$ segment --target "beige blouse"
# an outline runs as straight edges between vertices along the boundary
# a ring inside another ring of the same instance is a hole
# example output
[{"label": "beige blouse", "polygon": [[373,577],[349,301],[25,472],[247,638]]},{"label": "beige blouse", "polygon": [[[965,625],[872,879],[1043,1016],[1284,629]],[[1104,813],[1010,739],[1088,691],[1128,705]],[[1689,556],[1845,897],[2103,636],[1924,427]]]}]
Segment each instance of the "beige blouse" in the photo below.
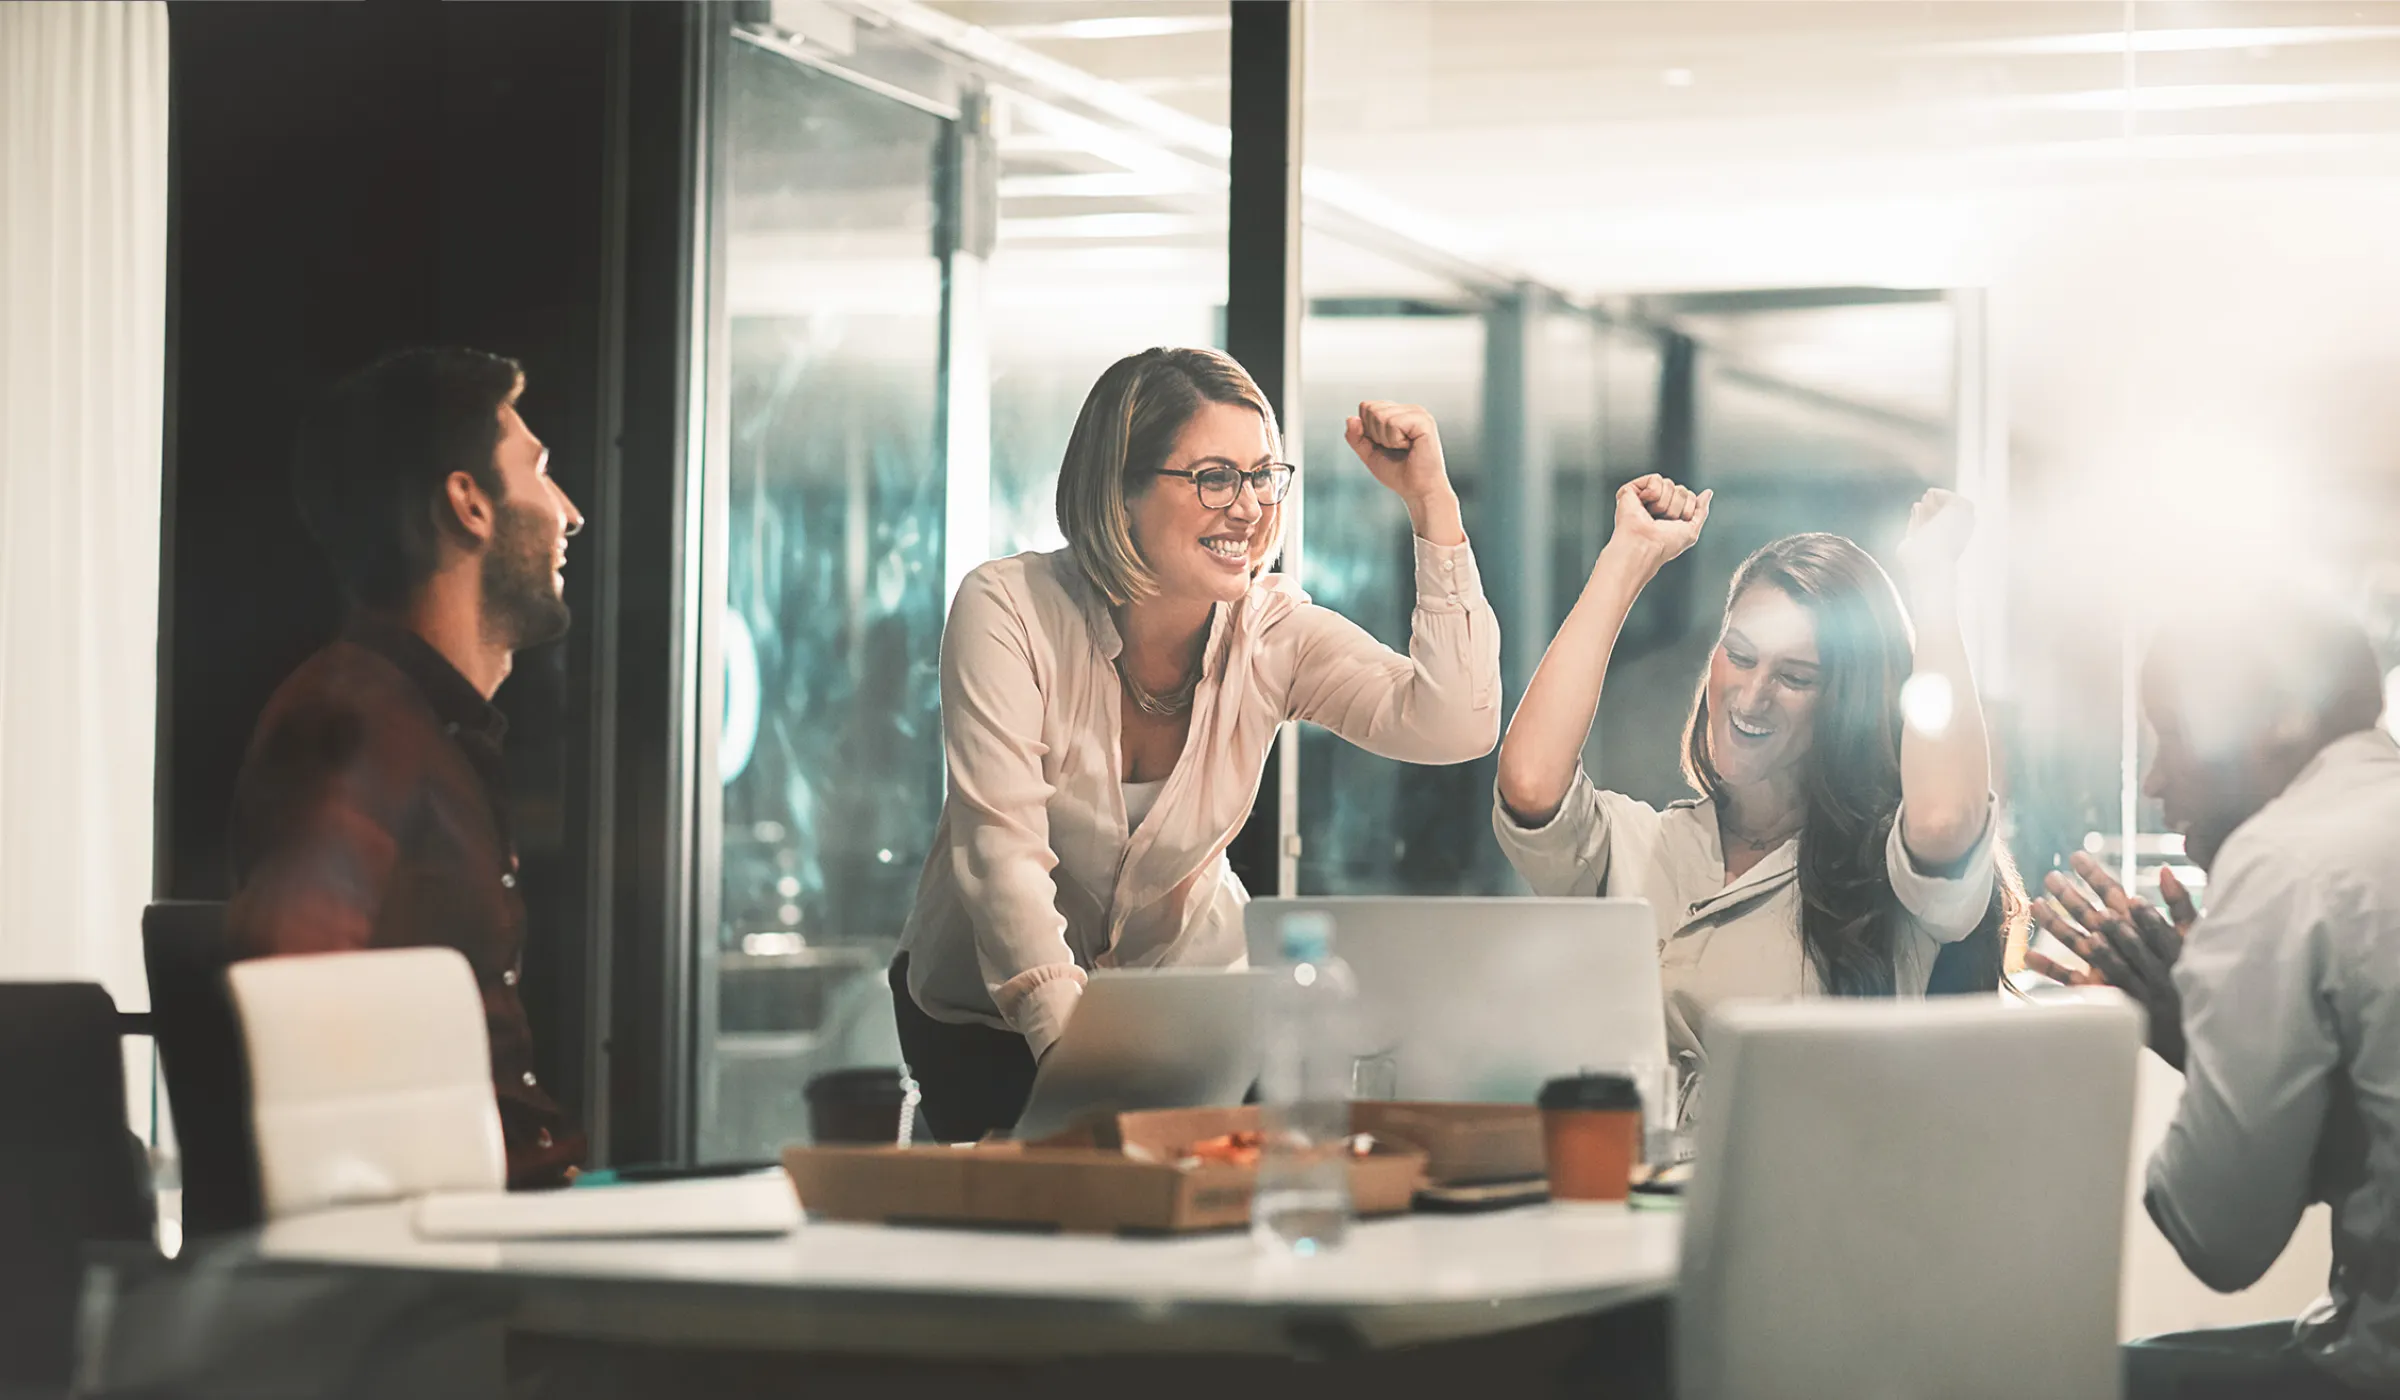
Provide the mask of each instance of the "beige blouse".
[{"label": "beige blouse", "polygon": [[[1543,827],[1523,827],[1494,794],[1494,828],[1505,854],[1536,895],[1638,897],[1649,900],[1657,919],[1670,1051],[1687,1085],[1705,1068],[1706,1019],[1714,1005],[1738,999],[1782,1000],[1822,994],[1823,988],[1801,942],[1796,839],[1787,841],[1729,884],[1712,801],[1702,798],[1676,802],[1662,810],[1620,793],[1598,789],[1580,767],[1557,813]],[[1927,871],[1910,856],[1896,817],[1886,848],[1889,880],[1906,917],[1896,948],[1895,986],[1902,996],[1923,996],[1939,949],[1973,932],[1987,911],[1995,877],[1993,821],[1987,813],[1984,832],[1951,874]]]},{"label": "beige blouse", "polygon": [[912,997],[933,1018],[1015,1029],[1039,1056],[1061,1033],[1092,967],[1239,966],[1246,956],[1241,910],[1248,897],[1223,856],[1251,809],[1276,727],[1288,718],[1313,722],[1378,755],[1431,765],[1470,761],[1492,750],[1499,730],[1499,635],[1469,546],[1443,547],[1415,540],[1416,598],[1409,655],[1397,654],[1278,575],[1260,578],[1241,601],[1216,608],[1185,745],[1145,821],[1128,824],[1121,781],[1119,638],[1108,608],[1066,551],[1024,554],[979,566],[961,585],[942,641],[940,677],[949,792],[902,939]]}]

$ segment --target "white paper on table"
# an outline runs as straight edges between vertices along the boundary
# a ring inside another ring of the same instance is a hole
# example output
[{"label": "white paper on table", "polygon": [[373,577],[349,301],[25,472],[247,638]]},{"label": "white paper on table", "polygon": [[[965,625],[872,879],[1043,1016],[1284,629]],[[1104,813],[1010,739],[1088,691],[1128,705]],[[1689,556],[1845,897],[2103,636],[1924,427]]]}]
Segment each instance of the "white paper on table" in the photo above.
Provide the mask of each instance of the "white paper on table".
[{"label": "white paper on table", "polygon": [[741,1176],[525,1192],[434,1193],[418,1200],[413,1215],[413,1229],[420,1238],[439,1240],[707,1236],[768,1236],[788,1234],[802,1224],[803,1216],[794,1187],[783,1171],[774,1169]]}]

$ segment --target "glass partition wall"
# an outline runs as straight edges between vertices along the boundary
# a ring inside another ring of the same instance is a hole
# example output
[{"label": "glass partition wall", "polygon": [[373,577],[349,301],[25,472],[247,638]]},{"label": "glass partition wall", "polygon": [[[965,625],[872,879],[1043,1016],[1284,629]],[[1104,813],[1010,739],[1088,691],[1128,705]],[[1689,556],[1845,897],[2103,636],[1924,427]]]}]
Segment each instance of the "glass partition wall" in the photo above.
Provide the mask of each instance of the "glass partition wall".
[{"label": "glass partition wall", "polygon": [[895,1058],[873,1000],[939,809],[941,772],[932,670],[942,624],[946,467],[940,441],[945,278],[934,235],[949,123],[938,115],[744,41],[729,48],[723,77],[726,370],[721,502],[725,588],[715,640],[725,687],[713,771],[722,795],[716,854],[717,930],[703,943],[700,1150],[715,1157],[772,1151],[806,1115],[800,1089],[814,1066]]},{"label": "glass partition wall", "polygon": [[[1222,344],[1226,297],[1227,5],[783,2],[727,12],[715,59],[704,452],[694,572],[702,712],[695,877],[692,1125],[703,1159],[759,1158],[808,1135],[805,1085],[827,1069],[898,1062],[884,978],[943,800],[936,665],[947,598],[965,571],[990,556],[1059,546],[1051,504],[1060,455],[1085,391],[1108,362],[1150,344]],[[1601,296],[1566,292],[1464,253],[1400,206],[1313,169],[1305,182],[1300,383],[1286,451],[1302,464],[1300,512],[1285,561],[1314,597],[1405,649],[1413,581],[1406,513],[1348,453],[1341,425],[1362,398],[1414,399],[1435,410],[1502,635],[1510,706],[1605,542],[1617,485],[1656,469],[1719,492],[1710,538],[1635,614],[1597,731],[1613,784],[1658,802],[1682,795],[1672,746],[1733,565],[1758,542],[1795,529],[1836,529],[1886,549],[1917,492],[1960,476],[1958,319],[1940,291]],[[1489,834],[1493,759],[1439,769],[1388,763],[1309,730],[1283,751],[1282,862],[1253,893],[1506,893],[1519,888]],[[1914,368],[1903,384],[1855,372],[1855,355],[1895,348]]]},{"label": "glass partition wall", "polygon": [[[1110,361],[1149,344],[1218,344],[1225,292],[1223,154],[1209,161],[1207,130],[1223,135],[1223,84],[1112,113],[1105,90],[1062,89],[1038,52],[931,7],[783,3],[725,11],[715,53],[713,265],[702,270],[712,327],[698,558],[703,772],[696,871],[693,1138],[702,1159],[761,1158],[809,1135],[805,1084],[827,1069],[899,1063],[885,978],[943,802],[937,663],[947,601],[962,574],[987,557],[1060,546],[1051,505],[1061,453],[1085,391]],[[1226,10],[1221,0],[1172,14],[1152,42],[1195,44],[1224,73]],[[957,7],[998,23],[1009,6]]]},{"label": "glass partition wall", "polygon": [[[1859,292],[1839,336],[1768,327],[1783,318],[1772,294],[1704,316],[1680,313],[1669,298],[1633,308],[1584,303],[1523,284],[1477,295],[1459,287],[1449,299],[1312,296],[1302,346],[1310,475],[1303,579],[1310,592],[1395,648],[1406,649],[1414,578],[1404,510],[1357,467],[1341,438],[1342,421],[1363,397],[1421,401],[1436,414],[1486,588],[1503,630],[1504,707],[1511,712],[1544,648],[1574,603],[1609,531],[1616,488],[1654,470],[1717,493],[1710,531],[1685,566],[1665,573],[1640,603],[1621,640],[1587,758],[1596,773],[1605,746],[1610,786],[1659,805],[1690,795],[1680,771],[1680,733],[1733,571],[1749,552],[1779,535],[1815,529],[1848,534],[1887,558],[1919,493],[1958,480],[1950,374],[1954,315],[1944,293]],[[1299,894],[1498,894],[1523,892],[1489,833],[1495,758],[1436,769],[1378,759],[1317,730],[1300,736]],[[1845,384],[1822,385],[1754,344],[1826,346],[1845,338],[1919,339],[1935,337],[1919,369],[1939,387],[1928,402],[1875,403]]]},{"label": "glass partition wall", "polygon": [[[2207,3],[1751,6],[1737,27],[1703,5],[1356,2],[1307,6],[1301,317],[1287,450],[1303,467],[1285,564],[1319,600],[1405,647],[1411,575],[1404,513],[1350,458],[1339,428],[1362,397],[1417,399],[1437,412],[1503,638],[1510,706],[1606,541],[1617,486],[1654,469],[1719,493],[1701,549],[1652,588],[1630,620],[1585,761],[1650,802],[1684,796],[1677,741],[1732,569],[1758,543],[1799,529],[1839,530],[1886,557],[1922,488],[1955,484],[1981,507],[1967,621],[1995,743],[2005,837],[2030,877],[2088,848],[2151,887],[2181,846],[2137,793],[2145,740],[2127,683],[2144,619],[2173,604],[2160,569],[2189,559],[2322,574],[2370,609],[2387,666],[2400,659],[2399,513],[2370,401],[2326,400],[2339,371],[2389,334],[2366,314],[2390,261],[2348,234],[2379,217],[2389,120],[2341,101],[2209,102],[2234,71],[2295,71],[2281,92],[2322,94],[2314,68],[2400,41],[2335,27],[2278,41],[2284,9]],[[691,994],[662,989],[694,1066],[673,1109],[702,1157],[757,1157],[807,1135],[804,1085],[825,1069],[897,1061],[883,977],[943,798],[934,665],[950,590],[981,559],[1060,544],[1050,507],[1059,457],[1085,389],[1111,360],[1149,344],[1223,344],[1231,71],[1226,0],[779,0],[721,8],[710,74],[693,435],[703,460],[682,534],[689,636],[676,680],[698,700],[690,842],[667,841],[690,871]],[[1412,769],[1310,731],[1280,745],[1273,870],[1246,874],[1255,893],[1501,893],[1518,888],[1488,833],[1493,762]],[[2298,522],[2247,508],[2262,473],[2299,495],[2351,503],[2301,544]],[[2124,550],[2069,547],[2102,520],[2143,522]]]},{"label": "glass partition wall", "polygon": [[[2389,8],[2181,0],[1778,5],[1360,0],[1312,7],[1305,129],[1316,187],[1382,195],[1453,275],[1420,297],[1483,334],[1440,343],[1365,286],[1326,289],[1311,247],[1312,342],[1303,368],[1313,412],[1350,365],[1340,335],[1319,334],[1329,295],[1353,300],[1341,315],[1384,318],[1460,413],[1481,413],[1469,520],[1504,629],[1513,695],[1605,536],[1607,490],[1646,467],[1719,491],[1717,509],[1693,562],[1664,575],[1636,613],[1587,755],[1610,783],[1653,801],[1682,796],[1676,740],[1730,571],[1748,548],[1793,530],[1836,529],[1888,558],[1916,491],[1953,483],[1979,504],[1966,620],[1993,738],[2004,835],[2031,878],[2087,849],[2146,891],[2183,847],[2138,789],[2147,746],[2130,679],[2148,632],[2193,585],[2309,585],[2366,615],[2388,668],[2400,661],[2392,429],[2359,369],[2394,356],[2391,324],[2363,312],[2394,274],[2373,243],[2400,175],[2399,106],[2352,80],[2400,51]],[[1400,810],[1403,776],[1311,739],[1302,768],[1303,885],[1324,889],[1410,889],[1423,860],[1473,886]],[[1385,599],[1378,634],[1397,638],[1390,590],[1406,580],[1373,531],[1330,540],[1317,512],[1303,569],[1313,589]],[[2255,508],[2259,486],[2344,505],[2322,522]],[[1516,511],[1549,522],[1551,576],[1525,574]],[[1480,843],[1490,801],[1462,782],[1447,840]],[[1511,305],[1511,288],[1546,283],[1568,293],[1533,310]],[[1520,345],[1548,358],[1511,382]],[[1502,406],[1548,430],[1520,436]]]}]

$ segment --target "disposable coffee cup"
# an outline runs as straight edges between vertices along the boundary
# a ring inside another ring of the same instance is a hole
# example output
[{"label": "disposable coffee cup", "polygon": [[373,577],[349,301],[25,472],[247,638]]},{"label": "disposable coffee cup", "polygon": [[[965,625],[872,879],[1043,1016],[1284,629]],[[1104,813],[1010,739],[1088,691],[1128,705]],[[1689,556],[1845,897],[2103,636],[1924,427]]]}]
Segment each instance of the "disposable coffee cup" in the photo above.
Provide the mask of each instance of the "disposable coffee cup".
[{"label": "disposable coffee cup", "polygon": [[1628,1199],[1633,1168],[1640,1159],[1643,1117],[1642,1101],[1634,1078],[1620,1074],[1587,1074],[1552,1080],[1544,1086],[1537,1101],[1542,1116],[1546,1165],[1551,1198],[1559,1202],[1623,1205]]},{"label": "disposable coffee cup", "polygon": [[906,1109],[907,1086],[898,1068],[852,1068],[816,1076],[806,1087],[812,1138],[816,1144],[853,1144],[892,1145],[900,1140],[901,1117]]}]

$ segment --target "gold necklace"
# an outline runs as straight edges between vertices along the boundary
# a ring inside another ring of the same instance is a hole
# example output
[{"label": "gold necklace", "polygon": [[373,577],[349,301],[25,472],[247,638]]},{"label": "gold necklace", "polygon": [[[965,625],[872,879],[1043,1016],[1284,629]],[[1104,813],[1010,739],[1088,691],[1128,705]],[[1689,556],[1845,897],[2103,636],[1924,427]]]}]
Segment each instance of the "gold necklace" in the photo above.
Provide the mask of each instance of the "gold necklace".
[{"label": "gold necklace", "polygon": [[1153,694],[1141,686],[1126,667],[1121,652],[1114,664],[1126,692],[1140,711],[1155,718],[1170,719],[1181,715],[1192,705],[1200,677],[1198,667],[1194,668],[1188,679],[1179,687],[1163,694]]},{"label": "gold necklace", "polygon": [[[1192,642],[1189,653],[1187,678],[1177,688],[1161,693],[1150,692],[1136,680],[1127,664],[1130,648],[1121,641],[1112,663],[1125,691],[1142,713],[1160,719],[1173,719],[1191,708],[1203,670],[1202,655],[1209,633],[1204,629]],[[1126,629],[1125,615],[1111,611],[1121,639]]]}]

